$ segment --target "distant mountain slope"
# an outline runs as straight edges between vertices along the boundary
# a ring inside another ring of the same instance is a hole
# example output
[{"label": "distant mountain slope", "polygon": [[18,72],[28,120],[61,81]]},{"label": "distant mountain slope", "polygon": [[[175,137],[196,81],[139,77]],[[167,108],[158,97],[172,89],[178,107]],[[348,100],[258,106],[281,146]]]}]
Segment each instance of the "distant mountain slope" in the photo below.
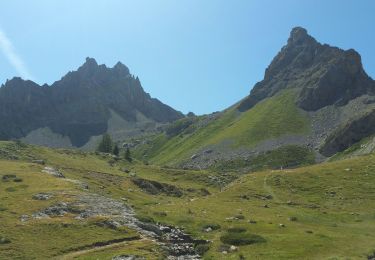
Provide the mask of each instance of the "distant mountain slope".
[{"label": "distant mountain slope", "polygon": [[[138,146],[136,150],[139,157],[157,163],[177,165],[189,168],[204,168],[237,164],[251,169],[255,161],[259,162],[259,158],[265,158],[265,167],[269,164],[275,165],[269,161],[270,155],[275,162],[275,153],[266,155],[270,150],[280,151],[280,156],[284,158],[287,151],[287,158],[295,157],[303,149],[307,157],[300,162],[310,161],[310,153],[315,154],[315,158],[319,161],[347,148],[356,142],[374,133],[373,114],[375,107],[375,82],[364,72],[359,54],[353,50],[344,51],[338,48],[320,44],[302,28],[298,27],[292,30],[287,43],[276,56],[266,70],[264,79],[255,85],[249,96],[225,111],[211,115],[180,120],[169,128],[175,130],[173,135],[167,132],[150,138],[146,145]],[[279,167],[290,166],[290,162],[280,163]],[[369,127],[364,125],[369,121]]]},{"label": "distant mountain slope", "polygon": [[[130,74],[129,69],[124,65],[118,62],[112,69],[99,64],[92,58],[87,58],[85,63],[76,71],[70,72],[61,79],[50,86],[46,85],[40,86],[31,81],[25,81],[19,78],[13,78],[0,88],[0,139],[5,140],[16,138],[22,138],[33,143],[54,146],[70,146],[81,147],[89,141],[91,137],[101,135],[111,127],[124,132],[136,129],[140,130],[147,128],[147,124],[155,124],[170,122],[183,117],[181,113],[153,98],[144,91],[138,78]],[[120,122],[118,127],[109,125],[111,118],[118,118],[112,122]]]}]

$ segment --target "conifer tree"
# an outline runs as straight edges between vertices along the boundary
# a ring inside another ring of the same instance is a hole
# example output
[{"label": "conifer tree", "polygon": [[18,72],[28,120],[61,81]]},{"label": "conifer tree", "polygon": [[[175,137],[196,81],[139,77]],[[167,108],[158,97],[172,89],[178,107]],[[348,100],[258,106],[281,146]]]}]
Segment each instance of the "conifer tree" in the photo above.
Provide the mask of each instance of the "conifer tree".
[{"label": "conifer tree", "polygon": [[99,152],[108,153],[112,153],[113,151],[113,143],[111,138],[109,134],[107,133],[102,136],[102,139],[97,149]]},{"label": "conifer tree", "polygon": [[117,156],[119,155],[119,148],[117,144],[115,144],[113,150],[113,154]]},{"label": "conifer tree", "polygon": [[131,149],[127,148],[125,154],[125,159],[130,162],[132,161],[130,150]]}]

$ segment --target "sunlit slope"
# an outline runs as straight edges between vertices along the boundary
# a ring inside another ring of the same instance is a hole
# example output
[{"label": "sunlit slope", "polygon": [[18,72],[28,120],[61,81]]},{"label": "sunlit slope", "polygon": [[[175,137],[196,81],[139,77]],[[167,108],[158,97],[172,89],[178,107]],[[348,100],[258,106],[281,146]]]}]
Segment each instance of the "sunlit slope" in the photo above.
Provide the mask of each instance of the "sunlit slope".
[{"label": "sunlit slope", "polygon": [[296,107],[295,102],[295,93],[291,90],[287,90],[271,98],[265,100],[259,103],[253,108],[243,113],[239,112],[235,107],[227,110],[207,125],[203,127],[199,127],[199,121],[191,126],[189,133],[182,133],[170,138],[165,134],[161,134],[155,137],[150,144],[142,147],[137,152],[138,155],[146,154],[150,161],[160,164],[169,163],[175,163],[188,158],[196,152],[212,145],[218,145],[223,148],[233,149],[243,147],[252,147],[265,140],[279,137],[285,135],[303,135],[309,132],[309,120],[302,110]]}]

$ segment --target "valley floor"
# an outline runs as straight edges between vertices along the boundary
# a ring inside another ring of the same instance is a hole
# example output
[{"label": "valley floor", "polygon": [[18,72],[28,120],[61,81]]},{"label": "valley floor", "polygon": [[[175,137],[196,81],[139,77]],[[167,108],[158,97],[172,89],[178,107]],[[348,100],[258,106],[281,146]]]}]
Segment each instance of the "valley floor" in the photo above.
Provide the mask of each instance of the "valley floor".
[{"label": "valley floor", "polygon": [[[273,171],[269,170],[241,175],[208,171],[192,171],[145,165],[138,162],[131,163],[106,155],[67,150],[55,150],[9,142],[0,142],[0,259],[111,259],[123,255],[134,255],[148,259],[165,259],[171,253],[167,250],[173,233],[179,232],[179,227],[196,239],[195,251],[205,259],[365,259],[375,251],[375,154],[295,169]],[[146,231],[158,225],[154,223],[163,223],[175,231],[168,233],[169,239],[156,237]],[[138,218],[145,230],[133,225]],[[59,172],[66,178],[57,178]]]}]

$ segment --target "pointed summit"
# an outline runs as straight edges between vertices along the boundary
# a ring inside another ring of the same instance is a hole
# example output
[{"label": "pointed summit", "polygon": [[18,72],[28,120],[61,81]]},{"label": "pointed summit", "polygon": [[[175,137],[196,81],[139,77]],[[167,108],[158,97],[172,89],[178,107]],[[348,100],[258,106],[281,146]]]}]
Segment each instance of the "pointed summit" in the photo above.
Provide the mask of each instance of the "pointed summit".
[{"label": "pointed summit", "polygon": [[316,43],[316,40],[308,34],[307,30],[305,28],[301,27],[297,27],[293,28],[290,34],[290,36],[288,40],[288,45],[301,45],[311,43]]},{"label": "pointed summit", "polygon": [[94,58],[86,57],[85,64],[84,62],[83,66],[95,67],[99,65],[98,64]]},{"label": "pointed summit", "polygon": [[117,62],[115,66],[112,68],[120,75],[125,75],[125,76],[130,74],[129,69],[128,67],[119,61],[120,62]]},{"label": "pointed summit", "polygon": [[85,77],[89,77],[89,76],[94,74],[97,70],[99,66],[98,65],[98,64],[94,58],[87,57],[84,64],[80,67],[79,67],[77,71]]}]

